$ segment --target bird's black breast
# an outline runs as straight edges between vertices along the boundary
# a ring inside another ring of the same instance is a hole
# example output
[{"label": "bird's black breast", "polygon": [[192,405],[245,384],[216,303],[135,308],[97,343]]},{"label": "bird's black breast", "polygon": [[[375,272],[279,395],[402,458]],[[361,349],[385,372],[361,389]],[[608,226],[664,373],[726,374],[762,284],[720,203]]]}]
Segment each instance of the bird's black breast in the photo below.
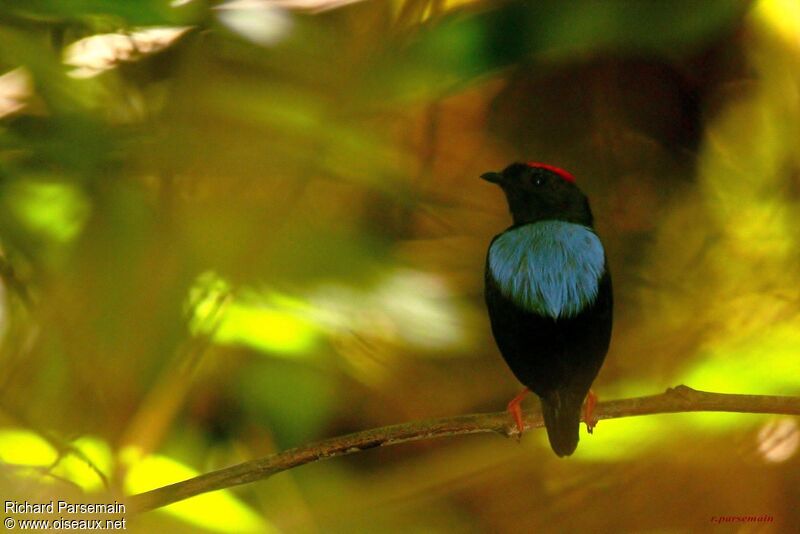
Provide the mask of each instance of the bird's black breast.
[{"label": "bird's black breast", "polygon": [[610,275],[606,269],[600,279],[596,299],[582,311],[571,317],[552,318],[524,309],[503,295],[489,267],[487,258],[485,277],[485,298],[489,313],[492,331],[501,354],[518,380],[541,397],[549,397],[554,391],[571,392],[577,395],[585,396],[601,367],[610,343],[613,309],[612,287]]}]

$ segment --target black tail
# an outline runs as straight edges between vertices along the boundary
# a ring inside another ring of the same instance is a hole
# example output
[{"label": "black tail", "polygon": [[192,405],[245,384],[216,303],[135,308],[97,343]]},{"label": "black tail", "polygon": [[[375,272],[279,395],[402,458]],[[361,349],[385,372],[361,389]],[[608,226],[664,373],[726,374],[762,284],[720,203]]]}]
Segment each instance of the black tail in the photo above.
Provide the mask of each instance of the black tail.
[{"label": "black tail", "polygon": [[575,451],[579,440],[579,429],[583,398],[570,394],[556,393],[545,398],[541,398],[541,406],[544,420],[550,444],[554,452],[560,457],[569,456]]}]

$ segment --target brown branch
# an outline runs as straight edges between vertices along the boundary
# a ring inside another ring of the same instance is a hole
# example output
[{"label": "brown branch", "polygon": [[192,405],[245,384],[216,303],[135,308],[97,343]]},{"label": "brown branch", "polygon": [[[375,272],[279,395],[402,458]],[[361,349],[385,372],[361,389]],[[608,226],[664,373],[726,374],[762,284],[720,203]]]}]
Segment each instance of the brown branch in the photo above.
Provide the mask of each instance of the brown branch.
[{"label": "brown branch", "polygon": [[[519,434],[508,412],[495,413],[475,414],[399,424],[332,438],[204,474],[197,477],[129,497],[126,502],[129,512],[144,512],[201,494],[264,479],[276,473],[319,460],[345,455],[377,447],[447,436],[483,433],[496,433],[510,437]],[[725,394],[700,391],[681,385],[658,395],[602,402],[595,407],[595,415],[598,420],[653,414],[703,411],[800,415],[800,397]],[[525,412],[525,429],[544,426],[539,411]]]}]

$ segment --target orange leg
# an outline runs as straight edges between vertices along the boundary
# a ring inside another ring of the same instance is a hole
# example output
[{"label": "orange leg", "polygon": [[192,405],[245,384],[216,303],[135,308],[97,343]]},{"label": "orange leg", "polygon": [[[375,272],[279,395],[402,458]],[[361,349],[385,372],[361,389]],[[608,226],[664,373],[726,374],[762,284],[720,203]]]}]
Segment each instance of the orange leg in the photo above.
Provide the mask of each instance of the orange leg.
[{"label": "orange leg", "polygon": [[522,416],[522,410],[520,406],[522,400],[526,397],[530,390],[526,387],[508,403],[507,410],[512,416],[517,426],[519,433],[519,438],[522,435],[524,428]]},{"label": "orange leg", "polygon": [[594,409],[597,403],[598,398],[596,394],[590,389],[587,396],[585,408],[584,413],[584,421],[587,427],[588,433],[592,434],[594,428],[598,422],[598,420],[594,415]]}]

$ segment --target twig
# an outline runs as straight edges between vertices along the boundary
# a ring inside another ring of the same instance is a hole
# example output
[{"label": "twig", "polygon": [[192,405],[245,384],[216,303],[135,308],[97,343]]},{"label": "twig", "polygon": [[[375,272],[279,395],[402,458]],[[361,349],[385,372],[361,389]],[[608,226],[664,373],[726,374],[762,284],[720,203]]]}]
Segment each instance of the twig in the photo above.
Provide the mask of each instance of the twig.
[{"label": "twig", "polygon": [[[333,438],[287,450],[276,454],[207,473],[190,479],[129,497],[126,502],[128,512],[143,512],[164,506],[197,495],[264,479],[276,473],[319,460],[345,455],[377,447],[440,437],[482,433],[496,433],[510,437],[518,434],[516,426],[506,412],[467,415],[406,423],[373,429]],[[594,414],[598,420],[654,414],[703,411],[800,415],[800,397],[727,394],[704,392],[681,385],[658,395],[602,402],[596,406]],[[524,421],[526,429],[543,426],[541,414],[537,411],[525,412]]]}]

